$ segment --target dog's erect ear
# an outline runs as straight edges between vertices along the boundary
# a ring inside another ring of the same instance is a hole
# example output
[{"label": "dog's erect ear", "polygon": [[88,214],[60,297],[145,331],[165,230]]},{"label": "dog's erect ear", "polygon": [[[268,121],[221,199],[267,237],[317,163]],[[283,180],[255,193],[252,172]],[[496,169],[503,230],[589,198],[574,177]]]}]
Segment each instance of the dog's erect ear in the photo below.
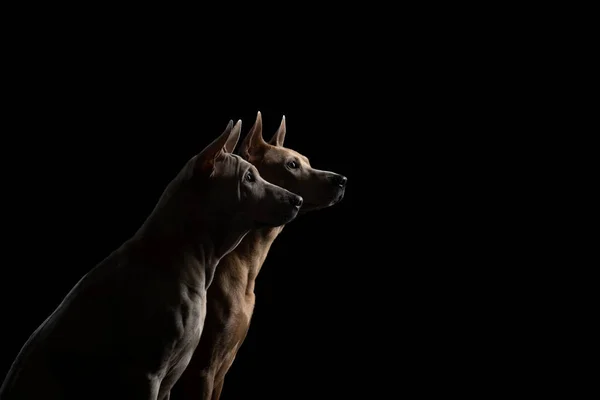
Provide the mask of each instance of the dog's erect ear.
[{"label": "dog's erect ear", "polygon": [[285,114],[282,118],[282,119],[281,123],[277,131],[270,140],[269,144],[276,146],[282,147],[285,139],[286,131],[286,125]]},{"label": "dog's erect ear", "polygon": [[197,155],[197,162],[202,170],[209,171],[213,169],[215,161],[224,156],[226,152],[230,152],[228,142],[234,146],[237,142],[240,133],[241,123],[236,124],[237,129],[234,129],[233,122],[234,121],[230,120],[224,132]]},{"label": "dog's erect ear", "polygon": [[243,141],[240,148],[240,154],[243,158],[248,159],[250,155],[260,148],[266,144],[263,138],[262,133],[262,117],[260,111],[259,111],[255,122],[250,131],[246,136]]},{"label": "dog's erect ear", "polygon": [[230,134],[229,135],[224,146],[224,150],[229,153],[233,153],[240,136],[241,131],[242,121],[240,120],[239,119],[233,127]]}]

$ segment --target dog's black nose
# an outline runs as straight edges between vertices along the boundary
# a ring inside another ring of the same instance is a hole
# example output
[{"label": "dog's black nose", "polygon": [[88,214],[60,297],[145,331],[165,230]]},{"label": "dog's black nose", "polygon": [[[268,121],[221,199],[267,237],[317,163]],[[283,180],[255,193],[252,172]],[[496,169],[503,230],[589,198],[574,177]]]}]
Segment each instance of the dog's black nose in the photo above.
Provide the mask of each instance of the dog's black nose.
[{"label": "dog's black nose", "polygon": [[303,198],[299,196],[293,196],[289,198],[289,200],[290,204],[294,206],[299,208],[302,206],[303,202]]},{"label": "dog's black nose", "polygon": [[345,176],[339,175],[334,175],[332,178],[332,179],[334,183],[335,184],[342,188],[345,187],[345,186],[347,182],[347,178]]}]

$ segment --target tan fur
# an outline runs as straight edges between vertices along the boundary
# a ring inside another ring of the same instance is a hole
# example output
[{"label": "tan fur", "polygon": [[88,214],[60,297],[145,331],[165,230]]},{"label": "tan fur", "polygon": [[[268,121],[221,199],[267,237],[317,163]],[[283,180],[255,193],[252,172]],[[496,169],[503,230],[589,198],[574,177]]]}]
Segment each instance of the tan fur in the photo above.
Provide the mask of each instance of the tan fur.
[{"label": "tan fur", "polygon": [[[208,291],[207,312],[203,335],[192,359],[186,370],[172,392],[172,400],[218,400],[223,388],[225,376],[235,359],[237,353],[247,334],[255,303],[254,289],[256,280],[273,242],[282,230],[282,226],[274,228],[263,228],[250,231],[234,251],[221,260],[215,274],[214,280]],[[267,181],[276,184],[302,196],[306,207],[302,207],[301,212],[330,206],[341,200],[344,194],[345,178],[332,172],[316,170],[311,167],[308,158],[293,150],[282,147],[286,131],[284,118],[279,129],[268,143],[262,139],[262,120],[259,112],[257,120],[241,146],[241,155],[257,168],[259,172]],[[301,164],[299,169],[291,171],[285,167],[291,160]],[[344,179],[339,185],[336,179]]]}]

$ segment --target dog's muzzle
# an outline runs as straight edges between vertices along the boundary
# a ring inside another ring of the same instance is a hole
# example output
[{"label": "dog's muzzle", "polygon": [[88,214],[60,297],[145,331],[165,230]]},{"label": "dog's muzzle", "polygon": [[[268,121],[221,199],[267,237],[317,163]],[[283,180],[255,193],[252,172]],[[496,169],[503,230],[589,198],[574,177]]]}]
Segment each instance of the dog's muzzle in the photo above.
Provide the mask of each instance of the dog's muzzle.
[{"label": "dog's muzzle", "polygon": [[347,182],[347,178],[345,176],[337,174],[334,175],[330,177],[331,180],[334,185],[338,186],[343,189],[344,188],[345,188]]}]

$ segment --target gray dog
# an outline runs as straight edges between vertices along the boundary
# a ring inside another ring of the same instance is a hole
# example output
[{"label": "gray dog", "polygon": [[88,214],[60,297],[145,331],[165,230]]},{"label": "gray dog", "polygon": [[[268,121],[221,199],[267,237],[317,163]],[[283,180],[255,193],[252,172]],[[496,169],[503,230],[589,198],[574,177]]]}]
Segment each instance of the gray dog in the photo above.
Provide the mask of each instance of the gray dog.
[{"label": "gray dog", "polygon": [[249,230],[261,226],[279,226],[294,220],[302,203],[302,198],[262,179],[255,167],[231,153],[240,137],[241,120],[234,126],[231,120],[226,129],[217,139],[189,161],[166,189],[155,208],[137,233],[81,279],[58,307],[28,339],[11,368],[0,390],[0,400],[60,399],[77,400],[99,399],[162,400],[170,398],[170,390],[188,364],[201,336],[206,312],[206,293],[220,259],[236,247]]}]

